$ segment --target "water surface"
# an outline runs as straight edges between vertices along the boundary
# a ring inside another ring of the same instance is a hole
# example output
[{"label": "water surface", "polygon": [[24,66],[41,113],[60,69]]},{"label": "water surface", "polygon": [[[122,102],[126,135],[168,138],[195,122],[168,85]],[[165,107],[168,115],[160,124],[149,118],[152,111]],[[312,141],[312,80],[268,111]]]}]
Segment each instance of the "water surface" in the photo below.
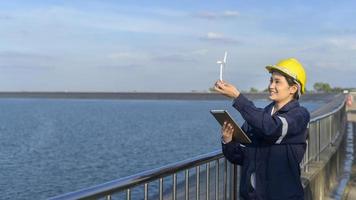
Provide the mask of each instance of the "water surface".
[{"label": "water surface", "polygon": [[[43,99],[0,99],[0,186],[3,199],[43,199],[98,184],[171,163],[216,150],[220,148],[220,129],[217,123],[209,111],[213,109],[226,109],[242,124],[242,119],[238,112],[231,107],[231,101],[226,101],[158,100],[99,100]],[[316,109],[322,102],[301,102],[311,111]],[[268,101],[260,100],[254,102],[259,106],[268,105]]]}]

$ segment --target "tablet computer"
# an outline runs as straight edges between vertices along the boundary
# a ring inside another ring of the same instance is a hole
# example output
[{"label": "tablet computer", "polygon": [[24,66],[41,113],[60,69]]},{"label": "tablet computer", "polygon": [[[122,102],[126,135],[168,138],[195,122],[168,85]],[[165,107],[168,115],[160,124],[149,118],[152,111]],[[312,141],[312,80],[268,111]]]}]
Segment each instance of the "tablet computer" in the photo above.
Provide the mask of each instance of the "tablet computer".
[{"label": "tablet computer", "polygon": [[251,141],[249,137],[247,135],[233,119],[226,110],[210,110],[211,113],[219,123],[222,127],[225,121],[230,122],[233,126],[234,127],[233,140],[242,143],[251,143]]}]

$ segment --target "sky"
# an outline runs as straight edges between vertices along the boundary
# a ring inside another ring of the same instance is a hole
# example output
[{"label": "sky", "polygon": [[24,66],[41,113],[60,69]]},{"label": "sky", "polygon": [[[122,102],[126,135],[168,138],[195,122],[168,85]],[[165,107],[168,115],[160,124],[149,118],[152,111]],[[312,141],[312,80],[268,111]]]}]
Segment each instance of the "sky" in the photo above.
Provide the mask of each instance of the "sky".
[{"label": "sky", "polygon": [[307,75],[307,90],[312,90],[314,82],[327,82],[333,87],[356,87],[356,2],[352,1],[311,0],[307,1],[201,0],[155,1],[85,0],[58,1],[54,0],[0,0],[0,91],[43,91],[126,92],[176,92],[207,91],[219,78],[219,65],[215,62],[222,59],[225,51],[228,52],[227,63],[223,75],[224,80],[231,83],[241,90],[248,90],[252,87],[262,90],[267,88],[270,76],[265,69],[265,65],[274,64],[284,58],[295,57],[304,65]]}]

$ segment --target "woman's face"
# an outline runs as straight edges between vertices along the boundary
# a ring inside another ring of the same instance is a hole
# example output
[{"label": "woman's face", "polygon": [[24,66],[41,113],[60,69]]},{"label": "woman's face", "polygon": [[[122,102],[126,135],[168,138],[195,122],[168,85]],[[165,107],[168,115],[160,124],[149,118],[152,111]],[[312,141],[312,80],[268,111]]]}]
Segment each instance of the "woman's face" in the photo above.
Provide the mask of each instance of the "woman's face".
[{"label": "woman's face", "polygon": [[277,72],[273,72],[271,77],[268,89],[269,89],[269,98],[274,101],[278,102],[282,102],[288,100],[288,101],[292,99],[295,92],[297,92],[297,87],[295,86],[289,86],[289,85],[285,77],[279,73]]}]

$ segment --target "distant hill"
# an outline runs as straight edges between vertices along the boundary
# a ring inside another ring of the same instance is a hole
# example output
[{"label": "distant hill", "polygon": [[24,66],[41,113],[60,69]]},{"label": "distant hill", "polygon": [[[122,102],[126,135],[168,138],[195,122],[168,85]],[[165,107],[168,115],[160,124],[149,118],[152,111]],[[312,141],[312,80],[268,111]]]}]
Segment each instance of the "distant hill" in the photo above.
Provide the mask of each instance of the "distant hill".
[{"label": "distant hill", "polygon": [[[167,92],[163,93],[157,92],[0,92],[0,98],[42,98],[65,99],[139,99],[146,100],[150,99],[155,100],[232,100],[220,94],[214,93],[187,92],[185,93]],[[332,98],[335,94],[325,93],[315,93],[313,94],[307,94],[302,96],[302,100],[319,100],[326,101]],[[267,99],[268,95],[267,93],[242,93],[247,97],[252,100],[257,99]]]}]

